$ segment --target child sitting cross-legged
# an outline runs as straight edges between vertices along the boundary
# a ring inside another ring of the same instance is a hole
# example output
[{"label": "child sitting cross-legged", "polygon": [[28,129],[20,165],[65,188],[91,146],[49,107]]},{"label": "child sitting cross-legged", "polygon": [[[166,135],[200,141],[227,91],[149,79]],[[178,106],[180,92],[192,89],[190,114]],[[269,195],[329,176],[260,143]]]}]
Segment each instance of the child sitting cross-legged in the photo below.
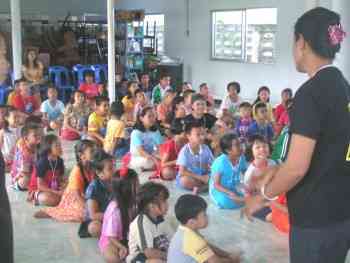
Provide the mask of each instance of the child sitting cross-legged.
[{"label": "child sitting cross-legged", "polygon": [[239,118],[236,123],[235,131],[236,133],[239,137],[241,144],[245,147],[247,143],[248,135],[248,131],[250,126],[253,122],[252,115],[252,107],[250,103],[248,102],[242,102],[239,106]]},{"label": "child sitting cross-legged", "polygon": [[178,169],[176,165],[178,155],[181,149],[187,140],[185,134],[183,125],[181,123],[177,123],[172,125],[171,130],[173,137],[169,139],[160,146],[160,168],[158,172],[157,177],[158,177],[164,180],[171,180],[175,179]]},{"label": "child sitting cross-legged", "polygon": [[48,88],[47,93],[48,99],[44,101],[41,105],[41,112],[43,113],[43,117],[46,122],[48,127],[53,130],[57,130],[62,126],[63,120],[64,106],[63,102],[57,99],[58,92],[56,88],[54,86],[50,85]]},{"label": "child sitting cross-legged", "polygon": [[136,103],[134,109],[134,117],[133,115],[134,123],[137,119],[137,117],[143,109],[144,108],[149,105],[149,101],[145,93],[142,89],[137,89],[135,92],[135,97]]},{"label": "child sitting cross-legged", "polygon": [[244,198],[243,194],[239,188],[240,186],[241,175],[247,170],[247,162],[241,150],[240,142],[237,136],[233,134],[225,134],[220,140],[220,144],[222,153],[219,157],[215,159],[211,168],[211,174],[209,186],[209,190],[210,196],[214,203],[221,208],[226,209],[235,209],[241,207],[244,203]]},{"label": "child sitting cross-legged", "polygon": [[64,184],[64,175],[65,169],[63,160],[60,156],[62,155],[62,147],[59,138],[53,134],[48,134],[43,139],[40,146],[40,155],[39,159],[36,163],[35,168],[32,173],[31,180],[29,185],[28,198],[27,200],[32,202],[36,205],[55,206],[59,204],[63,192]]},{"label": "child sitting cross-legged", "polygon": [[208,185],[210,169],[211,164],[213,160],[213,156],[211,151],[208,146],[204,144],[205,136],[206,132],[201,123],[197,122],[186,124],[185,128],[185,132],[189,143],[183,146],[178,156],[177,163],[179,167],[179,171],[177,177],[177,181],[178,185],[186,189],[191,190],[195,190],[204,191],[208,189]]},{"label": "child sitting cross-legged", "polygon": [[139,186],[138,174],[133,170],[127,168],[123,168],[115,173],[112,179],[112,198],[104,214],[103,221],[102,230],[99,242],[99,247],[104,259],[108,263],[120,263],[125,259],[128,253],[127,247],[128,239],[129,225],[136,215],[136,196]]},{"label": "child sitting cross-legged", "polygon": [[110,108],[110,119],[107,124],[107,129],[106,136],[104,140],[104,150],[108,153],[118,158],[123,157],[129,150],[129,146],[126,139],[125,131],[125,127],[126,127],[125,123],[121,120],[124,113],[124,105],[119,101],[115,101],[117,102],[113,102]]},{"label": "child sitting cross-legged", "polygon": [[134,219],[130,225],[129,234],[129,253],[126,262],[131,263],[142,262],[140,263],[150,262],[157,263],[166,262],[168,249],[171,237],[173,236],[173,231],[168,222],[164,217],[167,213],[168,209],[168,205],[169,191],[164,185],[152,182],[148,182],[140,187],[137,198],[138,202],[138,208],[139,212],[138,216]]},{"label": "child sitting cross-legged", "polygon": [[96,97],[96,107],[94,112],[90,114],[88,121],[88,135],[98,144],[102,146],[103,146],[104,141],[104,137],[106,133],[107,117],[108,112],[109,108],[109,101],[108,97],[99,96],[101,97]]},{"label": "child sitting cross-legged", "polygon": [[199,232],[199,231],[208,227],[208,217],[206,212],[207,204],[201,196],[187,194],[180,197],[175,204],[175,214],[177,219],[181,224],[178,228],[170,243],[167,262],[170,263],[183,263],[192,262],[205,263],[203,262],[212,263],[240,263],[240,254],[231,254],[220,249],[209,243]]},{"label": "child sitting cross-legged", "polygon": [[60,202],[57,206],[45,208],[35,213],[33,217],[40,218],[52,218],[58,221],[65,222],[81,222],[84,220],[85,206],[85,196],[84,198],[85,191],[89,184],[95,177],[95,173],[91,167],[91,163],[93,159],[95,145],[92,141],[86,140],[81,140],[74,146],[77,164],[72,169],[68,180],[68,184],[65,189]]},{"label": "child sitting cross-legged", "polygon": [[132,130],[130,141],[130,148],[131,158],[129,166],[137,171],[140,170],[155,170],[158,165],[159,161],[159,153],[158,149],[159,145],[163,143],[163,139],[156,124],[156,116],[154,111],[152,107],[145,107],[139,115],[133,131]]},{"label": "child sitting cross-legged", "polygon": [[85,196],[86,204],[86,211],[84,220],[80,226],[79,231],[79,236],[83,238],[84,237],[99,237],[101,232],[103,216],[106,209],[111,198],[111,188],[110,188],[112,177],[114,173],[113,157],[100,149],[96,151],[93,159],[92,166],[95,170],[97,176],[89,185],[86,190]]}]

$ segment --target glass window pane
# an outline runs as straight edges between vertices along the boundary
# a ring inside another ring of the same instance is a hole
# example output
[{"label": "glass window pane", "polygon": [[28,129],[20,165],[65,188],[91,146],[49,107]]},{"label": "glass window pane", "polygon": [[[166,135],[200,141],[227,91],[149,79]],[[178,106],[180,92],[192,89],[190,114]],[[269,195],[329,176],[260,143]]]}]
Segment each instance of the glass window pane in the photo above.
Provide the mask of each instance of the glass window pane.
[{"label": "glass window pane", "polygon": [[246,32],[246,61],[253,63],[266,63],[270,64],[275,62],[275,47],[276,43],[277,23],[277,8],[261,8],[257,9],[250,9],[246,10],[247,31]]},{"label": "glass window pane", "polygon": [[[163,54],[164,52],[164,45],[165,25],[165,15],[163,14],[151,14],[145,16],[144,25],[144,35],[154,36],[155,34],[158,41],[158,53]],[[145,46],[149,46],[151,45],[151,41],[149,40],[144,42]],[[157,32],[154,32],[154,25],[156,25],[155,30]],[[147,23],[148,25],[148,33],[147,30]]]},{"label": "glass window pane", "polygon": [[243,11],[219,11],[213,12],[212,23],[212,45],[213,49],[212,52],[212,56],[215,58],[242,60],[243,56],[242,47],[242,31]]}]

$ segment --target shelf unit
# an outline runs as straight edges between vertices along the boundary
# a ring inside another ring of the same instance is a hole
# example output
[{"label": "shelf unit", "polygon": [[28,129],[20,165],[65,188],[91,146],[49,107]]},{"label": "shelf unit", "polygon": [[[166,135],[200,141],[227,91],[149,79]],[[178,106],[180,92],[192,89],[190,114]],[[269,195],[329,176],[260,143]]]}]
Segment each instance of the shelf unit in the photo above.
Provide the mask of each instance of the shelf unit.
[{"label": "shelf unit", "polygon": [[127,78],[131,78],[135,74],[141,73],[144,69],[144,11],[142,10],[132,10],[128,11],[118,10],[116,12],[115,43],[116,53],[116,63],[121,65],[123,68],[123,75]]}]

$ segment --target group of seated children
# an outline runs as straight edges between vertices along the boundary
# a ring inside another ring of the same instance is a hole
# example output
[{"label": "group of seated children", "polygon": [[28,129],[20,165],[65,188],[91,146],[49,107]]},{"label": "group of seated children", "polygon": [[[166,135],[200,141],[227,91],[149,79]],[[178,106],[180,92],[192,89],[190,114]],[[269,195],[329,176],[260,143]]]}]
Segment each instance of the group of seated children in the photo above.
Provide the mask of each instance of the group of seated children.
[{"label": "group of seated children", "polygon": [[[145,80],[140,84],[134,81],[128,82],[126,95],[110,105],[108,97],[101,95],[101,91],[93,82],[93,77],[87,74],[85,84],[73,92],[72,99],[66,106],[57,99],[58,94],[56,88],[50,84],[47,93],[47,99],[40,106],[30,94],[28,84],[23,80],[17,81],[13,97],[10,101],[11,106],[0,106],[0,144],[7,168],[11,175],[14,189],[28,192],[28,200],[35,205],[47,206],[34,213],[36,218],[50,218],[64,222],[80,222],[79,237],[99,237],[99,246],[106,262],[166,262],[179,262],[178,258],[203,262],[219,259],[223,262],[232,262],[235,257],[209,244],[197,231],[207,226],[206,202],[197,195],[183,195],[175,205],[175,214],[181,225],[171,241],[172,232],[164,217],[167,213],[169,192],[164,185],[151,182],[139,186],[139,175],[145,171],[154,171],[150,179],[174,180],[177,187],[197,194],[208,191],[212,203],[223,209],[236,209],[243,206],[246,196],[258,194],[256,186],[264,170],[283,160],[289,125],[288,110],[292,103],[292,92],[288,88],[282,92],[282,102],[273,113],[269,100],[270,92],[267,87],[259,88],[257,101],[253,105],[240,99],[241,86],[236,81],[227,85],[227,94],[216,115],[214,101],[205,82],[200,86],[198,94],[183,84],[184,89],[176,92],[170,88],[170,79],[168,75],[161,76],[159,85],[154,88],[150,99],[150,89]],[[289,227],[285,196],[281,195],[278,199],[270,203],[263,219],[272,222],[281,232],[289,232]],[[79,140],[74,147],[76,162],[67,181],[64,176],[65,170],[60,139],[66,140]],[[122,168],[116,172],[115,158],[122,159]],[[276,145],[272,153],[272,144]]]}]

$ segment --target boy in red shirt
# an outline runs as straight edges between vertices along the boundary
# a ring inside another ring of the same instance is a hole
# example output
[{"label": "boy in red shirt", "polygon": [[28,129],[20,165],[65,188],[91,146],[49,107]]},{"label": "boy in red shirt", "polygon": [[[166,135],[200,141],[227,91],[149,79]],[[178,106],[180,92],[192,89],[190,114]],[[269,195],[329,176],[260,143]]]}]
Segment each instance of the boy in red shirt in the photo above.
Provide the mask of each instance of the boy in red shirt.
[{"label": "boy in red shirt", "polygon": [[30,89],[26,80],[22,79],[21,79],[17,81],[17,83],[19,92],[15,95],[12,102],[14,107],[23,113],[24,117],[28,117],[27,116],[32,114],[37,115],[41,115],[40,111],[40,107],[39,103],[35,97],[30,94]]},{"label": "boy in red shirt", "polygon": [[160,154],[161,158],[159,168],[158,166],[157,172],[155,177],[160,178],[164,180],[171,180],[175,179],[178,169],[176,165],[177,158],[180,151],[183,145],[187,144],[187,139],[185,135],[184,128],[182,123],[178,123],[171,126],[171,132],[174,136],[173,138],[169,139],[160,146]]},{"label": "boy in red shirt", "polygon": [[94,73],[91,71],[87,71],[85,74],[84,79],[85,77],[85,83],[82,83],[79,88],[80,92],[81,91],[85,94],[88,99],[93,98],[97,96],[99,96],[100,90],[100,85],[96,84],[94,81]]}]

